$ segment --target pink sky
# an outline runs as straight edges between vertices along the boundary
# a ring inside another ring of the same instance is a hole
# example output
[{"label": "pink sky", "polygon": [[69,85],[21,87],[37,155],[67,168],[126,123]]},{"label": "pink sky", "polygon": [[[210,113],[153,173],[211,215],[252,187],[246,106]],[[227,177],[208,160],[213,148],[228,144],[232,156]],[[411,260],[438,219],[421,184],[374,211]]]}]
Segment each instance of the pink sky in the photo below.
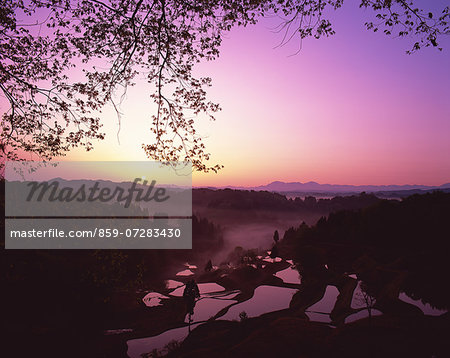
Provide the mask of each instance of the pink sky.
[{"label": "pink sky", "polygon": [[[329,39],[305,40],[301,52],[293,57],[299,43],[295,38],[286,47],[274,49],[281,39],[281,35],[270,32],[277,20],[265,20],[256,26],[234,30],[226,36],[219,59],[199,66],[198,73],[212,77],[214,86],[209,90],[210,99],[220,103],[223,109],[217,116],[217,122],[199,120],[198,127],[212,156],[211,164],[220,163],[226,167],[217,174],[194,174],[193,184],[197,186],[248,185],[261,185],[275,180],[345,184],[416,184],[439,185],[450,181],[450,65],[450,38],[443,40],[444,52],[427,48],[409,57],[405,52],[413,44],[413,39],[396,39],[364,30],[364,21],[370,18],[372,12],[359,9],[350,2],[334,16],[337,34]],[[87,153],[77,150],[68,156],[68,160],[141,160],[146,159],[140,144],[148,142],[150,117],[154,108],[143,84],[130,89],[121,109],[123,114],[119,145],[117,138],[117,117],[110,107],[103,114],[108,139],[97,145],[94,151]],[[440,8],[447,3],[439,0]]]}]

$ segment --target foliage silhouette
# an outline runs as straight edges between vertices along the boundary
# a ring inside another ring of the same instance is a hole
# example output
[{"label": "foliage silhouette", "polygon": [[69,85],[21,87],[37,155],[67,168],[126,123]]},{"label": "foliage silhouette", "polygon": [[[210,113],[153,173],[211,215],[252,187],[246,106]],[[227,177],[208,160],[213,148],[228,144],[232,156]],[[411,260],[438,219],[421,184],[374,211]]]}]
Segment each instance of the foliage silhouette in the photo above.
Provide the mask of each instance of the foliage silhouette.
[{"label": "foliage silhouette", "polygon": [[366,273],[377,267],[385,267],[380,274],[364,276],[366,291],[374,298],[385,283],[392,278],[392,272],[405,272],[407,276],[402,285],[402,289],[410,295],[443,309],[448,308],[450,297],[442,285],[450,274],[447,263],[450,256],[448,248],[449,227],[446,219],[450,210],[450,194],[437,191],[421,195],[414,195],[400,201],[392,200],[383,200],[371,206],[353,211],[348,210],[331,213],[328,218],[323,217],[312,228],[303,223],[299,228],[292,228],[286,231],[280,243],[282,252],[290,252],[306,273],[311,270],[315,275],[325,262],[335,273],[355,272]]},{"label": "foliage silhouette", "polygon": [[[274,15],[281,18],[279,29],[283,34],[281,46],[297,35],[299,39],[334,35],[334,30],[328,16],[328,10],[342,8],[343,0],[271,1],[266,0],[237,2],[229,0],[217,0],[197,2],[165,0],[95,0],[91,1],[71,0],[32,0],[24,1],[2,0],[0,6],[0,90],[9,106],[3,110],[0,137],[3,156],[8,159],[21,159],[26,154],[32,154],[44,160],[63,155],[73,147],[83,146],[88,150],[93,149],[93,140],[104,139],[99,114],[106,103],[112,103],[121,119],[116,96],[135,84],[138,78],[145,77],[150,87],[150,96],[158,108],[151,118],[150,144],[141,145],[151,159],[166,161],[190,160],[194,168],[204,171],[221,169],[220,165],[206,165],[209,157],[201,138],[196,131],[195,122],[202,113],[213,119],[220,106],[207,100],[206,89],[211,83],[211,78],[197,78],[193,72],[195,64],[202,60],[217,59],[224,34],[234,27],[254,24],[263,16]],[[366,23],[366,27],[374,31],[384,28],[384,33],[402,36],[413,35],[416,40],[410,52],[429,46],[438,48],[441,35],[448,34],[449,7],[445,8],[440,15],[417,9],[412,0],[360,0],[360,7],[373,9],[376,21]],[[83,72],[81,76],[70,76],[75,67]]]}]

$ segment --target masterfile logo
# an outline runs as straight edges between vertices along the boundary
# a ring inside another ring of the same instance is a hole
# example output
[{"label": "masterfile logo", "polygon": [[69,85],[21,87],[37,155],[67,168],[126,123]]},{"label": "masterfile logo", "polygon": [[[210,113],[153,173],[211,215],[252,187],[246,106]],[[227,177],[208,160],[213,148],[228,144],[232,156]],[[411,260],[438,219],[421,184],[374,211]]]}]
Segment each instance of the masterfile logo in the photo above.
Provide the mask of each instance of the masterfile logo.
[{"label": "masterfile logo", "polygon": [[103,188],[100,182],[96,181],[90,186],[83,184],[76,190],[70,187],[59,187],[57,180],[50,183],[46,182],[31,182],[26,185],[30,187],[29,193],[26,199],[28,202],[34,200],[41,202],[48,191],[47,200],[51,202],[57,201],[64,202],[70,202],[74,201],[81,202],[85,201],[90,202],[100,201],[101,202],[109,202],[115,200],[120,203],[124,202],[124,207],[128,208],[133,200],[137,202],[148,202],[153,200],[157,202],[167,201],[170,197],[166,192],[166,188],[159,188],[155,189],[156,182],[154,179],[147,188],[148,180],[143,180],[143,186],[146,187],[146,192],[141,188],[137,188],[137,184],[143,179],[136,177],[128,190],[116,185],[113,190],[107,187]]},{"label": "masterfile logo", "polygon": [[5,169],[5,206],[6,248],[177,248],[191,248],[192,244],[191,220],[192,216],[192,169],[189,163],[172,163],[168,166],[155,162],[59,162],[55,163],[27,162],[8,162]]}]

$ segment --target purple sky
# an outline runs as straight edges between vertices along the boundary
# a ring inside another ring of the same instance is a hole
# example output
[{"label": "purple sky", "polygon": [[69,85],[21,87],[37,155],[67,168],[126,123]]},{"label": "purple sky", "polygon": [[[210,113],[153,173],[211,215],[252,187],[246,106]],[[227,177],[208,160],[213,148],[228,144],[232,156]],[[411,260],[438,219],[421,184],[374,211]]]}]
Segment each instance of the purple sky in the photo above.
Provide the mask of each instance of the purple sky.
[{"label": "purple sky", "polygon": [[[200,119],[198,125],[214,161],[226,166],[217,174],[194,174],[194,185],[251,185],[264,184],[274,180],[348,184],[420,184],[437,185],[450,181],[450,65],[450,38],[442,40],[443,52],[428,48],[413,55],[406,55],[405,51],[411,47],[414,39],[400,39],[365,31],[364,22],[372,18],[373,11],[360,9],[352,2],[347,2],[343,8],[332,15],[337,35],[330,38],[304,40],[299,54],[290,56],[297,51],[300,42],[295,38],[283,48],[276,48],[283,35],[270,31],[280,20],[267,18],[255,26],[236,29],[226,35],[219,60],[199,65],[198,74],[212,76],[213,86],[209,91],[210,98],[220,103],[223,110],[218,114],[216,123]],[[140,145],[148,142],[150,117],[154,108],[144,87],[139,84],[129,91],[121,109],[123,114],[119,145],[116,135],[117,119],[112,109],[107,109],[103,115],[108,138],[91,153],[76,151],[67,158],[75,160],[144,160],[145,156]],[[434,5],[438,10],[447,5],[447,1],[435,1]]]}]

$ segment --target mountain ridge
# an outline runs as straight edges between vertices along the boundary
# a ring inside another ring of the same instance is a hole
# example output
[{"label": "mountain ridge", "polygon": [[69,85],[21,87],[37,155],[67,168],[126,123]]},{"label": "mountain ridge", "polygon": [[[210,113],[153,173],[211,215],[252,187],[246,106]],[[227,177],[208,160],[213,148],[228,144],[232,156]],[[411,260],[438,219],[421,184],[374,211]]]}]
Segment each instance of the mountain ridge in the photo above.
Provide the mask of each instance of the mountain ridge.
[{"label": "mountain ridge", "polygon": [[322,184],[312,181],[304,183],[298,182],[292,182],[274,181],[268,184],[264,185],[246,187],[240,186],[228,186],[218,187],[221,189],[229,188],[230,189],[253,190],[260,191],[291,192],[334,192],[338,193],[349,192],[360,192],[364,191],[368,192],[389,191],[412,190],[419,190],[442,189],[450,188],[450,183],[446,183],[438,186],[434,186],[417,184],[408,184],[400,185],[396,184],[390,185],[360,185],[338,184]]}]

